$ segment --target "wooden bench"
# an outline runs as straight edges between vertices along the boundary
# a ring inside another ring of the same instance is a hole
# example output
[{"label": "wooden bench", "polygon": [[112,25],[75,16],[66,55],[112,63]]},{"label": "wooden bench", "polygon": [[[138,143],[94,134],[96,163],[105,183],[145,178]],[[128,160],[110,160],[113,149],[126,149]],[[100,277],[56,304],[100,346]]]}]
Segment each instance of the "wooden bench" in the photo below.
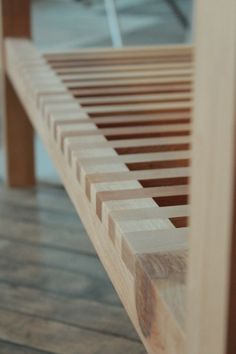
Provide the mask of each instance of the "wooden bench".
[{"label": "wooden bench", "polygon": [[[230,221],[230,194],[235,183],[229,179],[233,156],[230,143],[225,145],[216,160],[208,167],[213,147],[219,152],[217,138],[220,133],[234,141],[231,128],[234,117],[231,111],[225,113],[230,124],[220,125],[221,100],[213,102],[219,111],[200,104],[205,94],[205,99],[214,100],[218,94],[216,88],[204,74],[204,70],[214,73],[209,61],[204,58],[211,53],[199,50],[197,58],[196,112],[203,118],[194,123],[195,143],[192,168],[190,170],[192,118],[193,47],[182,46],[111,49],[94,49],[57,53],[40,53],[29,39],[29,1],[23,0],[20,11],[16,0],[10,2],[6,0],[2,2],[4,31],[5,42],[5,67],[6,135],[8,182],[10,186],[28,186],[34,184],[33,130],[27,118],[41,137],[61,177],[63,183],[78,213],[109,276],[146,348],[149,353],[183,354],[187,343],[187,353],[215,354],[232,353],[228,347],[236,348],[233,334],[226,339],[226,318],[230,284],[226,274],[233,274],[228,267],[228,255],[232,234],[228,227]],[[189,180],[191,174],[193,179],[192,188],[192,210],[190,267],[187,291],[186,280],[189,228]],[[212,226],[218,213],[213,207],[220,196],[222,205],[221,212],[226,212],[221,221],[223,226]],[[203,335],[202,330],[208,328],[210,322],[214,328],[217,345]],[[213,172],[217,171],[219,165],[226,168],[221,178],[214,183]],[[205,192],[209,182],[213,181],[210,203]],[[222,80],[233,90],[233,78],[225,76]],[[209,126],[214,118],[216,123],[213,138],[209,133]],[[203,251],[206,244],[214,254],[207,257]],[[231,327],[235,322],[234,311],[230,311],[229,322]],[[200,37],[199,48],[203,48],[208,40]],[[213,296],[219,288],[222,292],[216,302]],[[229,64],[236,55],[229,50]],[[225,238],[216,237],[217,232],[224,232]],[[223,309],[216,317],[212,309]],[[211,92],[202,91],[207,82]],[[208,5],[200,4],[199,9],[200,13]],[[229,107],[233,105],[233,99],[227,98]],[[214,50],[220,56],[220,50],[212,44]],[[204,202],[208,203],[208,208],[202,210]],[[206,266],[206,271],[199,269],[201,264]],[[217,279],[213,276],[221,266]]]}]

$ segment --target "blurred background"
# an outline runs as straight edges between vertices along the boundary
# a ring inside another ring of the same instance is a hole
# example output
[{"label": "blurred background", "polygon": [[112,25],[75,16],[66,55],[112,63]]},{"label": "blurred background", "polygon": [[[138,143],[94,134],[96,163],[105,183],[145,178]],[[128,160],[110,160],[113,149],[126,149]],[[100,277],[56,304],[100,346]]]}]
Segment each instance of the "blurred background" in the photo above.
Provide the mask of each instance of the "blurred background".
[{"label": "blurred background", "polygon": [[[109,19],[112,14],[108,5],[105,4],[111,1],[101,0],[33,0],[33,32],[34,38],[38,45],[45,47],[66,48],[100,46],[112,46],[111,31],[109,27]],[[122,38],[124,45],[141,45],[171,43],[182,43],[189,40],[189,34],[191,19],[191,14],[192,0],[114,0]]]}]

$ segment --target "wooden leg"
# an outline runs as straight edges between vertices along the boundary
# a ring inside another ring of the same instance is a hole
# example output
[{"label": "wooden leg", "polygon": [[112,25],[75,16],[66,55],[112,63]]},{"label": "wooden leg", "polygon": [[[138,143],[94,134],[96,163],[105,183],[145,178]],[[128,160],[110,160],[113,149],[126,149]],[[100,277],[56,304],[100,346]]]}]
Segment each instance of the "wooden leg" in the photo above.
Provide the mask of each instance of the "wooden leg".
[{"label": "wooden leg", "polygon": [[5,135],[6,169],[6,176],[7,184],[11,187],[24,187],[33,186],[35,183],[34,158],[34,135],[32,126],[21,104],[9,79],[5,75],[4,79],[5,81],[4,85],[5,93]]}]

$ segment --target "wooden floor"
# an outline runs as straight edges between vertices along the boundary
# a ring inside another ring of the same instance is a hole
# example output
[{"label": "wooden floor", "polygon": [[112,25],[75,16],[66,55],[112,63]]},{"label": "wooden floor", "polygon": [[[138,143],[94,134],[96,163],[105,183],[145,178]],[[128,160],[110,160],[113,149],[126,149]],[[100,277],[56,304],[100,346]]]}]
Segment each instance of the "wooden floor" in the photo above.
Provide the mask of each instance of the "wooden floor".
[{"label": "wooden floor", "polygon": [[36,354],[47,353],[70,354],[117,354],[125,352],[129,354],[140,354],[145,352],[101,264],[96,256],[93,248],[65,192],[62,188],[49,185],[39,185],[36,189],[20,190],[7,190],[0,181],[0,354]]}]

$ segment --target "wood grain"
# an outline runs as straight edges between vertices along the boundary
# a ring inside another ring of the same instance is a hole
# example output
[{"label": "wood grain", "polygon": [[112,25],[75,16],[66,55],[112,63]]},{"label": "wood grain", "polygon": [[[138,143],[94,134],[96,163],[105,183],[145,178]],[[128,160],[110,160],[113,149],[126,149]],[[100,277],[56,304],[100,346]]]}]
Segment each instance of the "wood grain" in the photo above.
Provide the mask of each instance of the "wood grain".
[{"label": "wood grain", "polygon": [[[185,273],[186,261],[182,262],[181,277],[172,276],[169,271],[164,279],[161,272],[151,275],[149,266],[142,267],[143,271],[139,273],[138,266],[140,257],[148,261],[148,257],[152,258],[153,267],[160,262],[164,267],[179,259],[176,255],[181,254],[182,260],[186,258],[188,230],[187,225],[188,213],[187,209],[190,148],[191,138],[191,88],[187,89],[186,94],[171,94],[166,92],[166,85],[181,86],[183,82],[192,80],[189,69],[172,65],[165,69],[160,65],[154,79],[150,79],[150,70],[132,71],[132,75],[125,69],[120,79],[113,73],[107,73],[103,80],[100,74],[90,75],[88,69],[80,83],[81,87],[85,84],[88,95],[81,100],[70,87],[77,85],[77,74],[63,80],[62,73],[57,72],[58,67],[54,62],[70,69],[72,63],[87,69],[96,65],[105,70],[108,59],[112,65],[117,65],[116,60],[120,60],[119,66],[126,65],[149,65],[156,57],[157,63],[179,63],[190,65],[192,49],[185,47],[151,49],[147,52],[132,50],[116,51],[114,55],[102,50],[77,53],[65,59],[63,55],[41,56],[29,41],[9,40],[6,42],[8,73],[36,129],[40,134],[45,145],[49,150],[72,200],[115,287],[143,342],[149,353],[165,353],[172,354],[183,353],[185,341],[184,323],[185,285]],[[88,296],[87,288],[91,285],[86,276],[93,278],[88,268],[84,275],[82,265],[74,257],[73,266],[66,261],[66,252],[55,250],[50,258],[45,255],[45,266],[49,267],[51,274],[43,289],[64,296]],[[9,250],[5,243],[5,254],[20,263],[24,271],[15,270],[9,273],[14,284],[19,276],[25,287],[29,278],[34,280],[38,259],[31,255],[31,246],[19,247],[20,252],[16,253]],[[142,94],[140,104],[132,92],[134,84],[156,85],[157,81],[161,90],[157,96],[151,96],[149,91]],[[90,95],[95,88],[101,92],[110,85],[109,81],[121,90],[110,99],[99,99]],[[149,308],[146,315],[142,308],[142,296],[136,297],[137,293],[145,295],[145,283],[152,294],[144,304],[144,308]],[[65,291],[60,281],[56,281],[61,258],[68,265],[61,269],[61,276],[68,289]],[[1,262],[4,269],[10,266],[3,255]],[[127,210],[130,219],[122,219]],[[74,274],[79,266],[82,271],[78,274]],[[31,280],[33,289],[37,285]],[[128,125],[123,124],[126,116]],[[23,263],[23,259],[27,259],[27,265]],[[151,314],[152,303],[155,308]],[[122,148],[135,150],[118,150]],[[127,84],[130,90],[127,95]]]},{"label": "wood grain", "polygon": [[5,63],[3,42],[6,37],[30,37],[30,0],[25,0],[21,1],[20,8],[17,0],[10,1],[6,0],[1,0],[0,3],[1,29],[1,65],[2,97],[2,115],[4,118],[4,133],[5,143],[6,165],[6,180],[10,187],[21,187],[35,185],[34,162],[34,138],[33,129],[22,105],[17,96],[11,83],[8,79],[5,70]]},{"label": "wood grain", "polygon": [[186,354],[233,354],[236,350],[235,323],[236,319],[235,312],[235,230],[233,226],[235,222],[235,211],[233,203],[235,184],[235,127],[236,117],[235,104],[236,54],[236,5],[234,1],[211,1],[197,0],[196,5],[197,14],[196,23],[196,72],[194,105],[192,171],[191,200],[190,205],[191,209],[190,266],[188,280],[188,294],[187,345]]},{"label": "wood grain", "polygon": [[33,317],[20,313],[13,312],[8,310],[0,309],[0,326],[2,339],[14,342],[18,342],[21,345],[30,346],[40,350],[63,354],[65,353],[72,354],[78,353],[78,347],[81,353],[88,354],[103,353],[109,354],[115,347],[118,350],[125,350],[131,353],[143,354],[144,352],[143,347],[138,343],[132,341],[128,341],[118,337],[114,337],[111,339],[108,335],[93,332],[93,336],[88,336],[88,330],[81,328],[77,328],[73,326],[54,321],[49,321],[35,316]]},{"label": "wood grain", "polygon": [[[51,321],[60,323],[80,329],[86,329],[87,341],[98,334],[107,336],[107,341],[113,342],[113,338],[120,338],[120,345],[113,348],[113,352],[119,352],[130,342],[130,352],[143,349],[133,328],[112,286],[95,254],[91,244],[90,245],[91,254],[85,254],[81,248],[84,243],[89,243],[87,236],[79,219],[62,188],[42,185],[34,189],[20,190],[16,189],[10,190],[0,184],[0,193],[2,202],[0,212],[0,242],[1,266],[0,285],[1,289],[0,300],[0,308],[12,314],[16,314],[15,322],[18,322],[18,313],[33,318],[40,318],[44,320],[46,332]],[[19,336],[19,339],[8,336],[3,338],[4,328],[0,330],[0,353],[31,353],[58,352],[58,347],[53,352],[49,349],[39,350],[26,338]],[[26,218],[30,209],[38,210],[38,217],[32,217],[27,223]],[[40,217],[43,205],[47,209],[48,219]],[[56,214],[60,220],[64,216],[65,229],[56,221]],[[23,210],[18,218],[14,217],[19,209]],[[77,353],[81,350],[82,345],[78,340]],[[60,204],[64,211],[62,214],[58,214]],[[72,289],[69,283],[76,283],[76,288]],[[69,245],[63,245],[61,240],[68,241]],[[49,236],[49,242],[45,242],[45,235]],[[68,214],[73,215],[73,219],[67,219]],[[73,297],[74,291],[78,293]],[[33,331],[31,327],[29,334]],[[83,342],[83,337],[79,340]],[[23,339],[25,344],[21,344]],[[44,230],[44,234],[40,230]]]}]

